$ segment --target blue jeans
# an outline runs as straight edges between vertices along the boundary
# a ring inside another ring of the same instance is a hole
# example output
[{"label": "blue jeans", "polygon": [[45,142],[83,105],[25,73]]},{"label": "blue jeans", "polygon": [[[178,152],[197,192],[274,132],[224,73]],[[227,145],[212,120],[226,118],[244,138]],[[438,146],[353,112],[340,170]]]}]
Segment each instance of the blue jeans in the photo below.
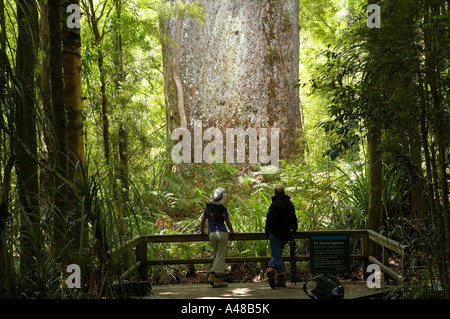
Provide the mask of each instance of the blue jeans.
[{"label": "blue jeans", "polygon": [[284,262],[282,257],[282,253],[285,245],[286,245],[287,241],[278,238],[270,233],[269,234],[269,241],[271,253],[271,258],[269,262],[269,267],[275,269],[277,273],[282,273],[285,271],[285,267]]}]

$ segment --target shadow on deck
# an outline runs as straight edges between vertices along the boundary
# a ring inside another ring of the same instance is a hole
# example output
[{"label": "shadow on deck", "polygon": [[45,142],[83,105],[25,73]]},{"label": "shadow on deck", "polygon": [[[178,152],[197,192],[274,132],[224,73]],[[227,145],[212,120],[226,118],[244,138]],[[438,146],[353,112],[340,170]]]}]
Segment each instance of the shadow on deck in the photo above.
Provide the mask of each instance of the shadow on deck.
[{"label": "shadow on deck", "polygon": [[[138,298],[147,299],[311,299],[303,292],[303,282],[292,284],[288,283],[286,288],[279,288],[271,289],[266,282],[259,282],[255,283],[230,283],[226,288],[214,288],[207,284],[191,284],[163,285],[153,286],[150,295]],[[367,288],[366,281],[355,281],[353,282],[344,282],[343,285],[345,288],[345,299],[382,298],[387,288],[371,289]]]}]

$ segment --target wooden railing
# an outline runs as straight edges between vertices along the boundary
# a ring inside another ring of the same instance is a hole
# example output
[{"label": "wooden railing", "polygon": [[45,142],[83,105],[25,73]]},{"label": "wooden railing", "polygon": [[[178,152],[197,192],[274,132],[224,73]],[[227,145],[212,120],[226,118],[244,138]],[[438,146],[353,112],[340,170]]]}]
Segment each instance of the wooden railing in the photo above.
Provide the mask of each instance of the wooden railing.
[{"label": "wooden railing", "polygon": [[[308,240],[311,235],[317,235],[325,233],[331,233],[335,234],[344,233],[349,234],[350,239],[362,240],[361,253],[349,255],[351,260],[362,260],[364,272],[369,264],[377,264],[384,273],[398,282],[404,282],[407,275],[409,266],[408,259],[408,247],[371,230],[351,230],[341,231],[337,230],[335,231],[298,231],[294,236],[295,240]],[[180,258],[152,260],[148,259],[148,244],[163,243],[198,242],[210,241],[208,235],[192,234],[173,234],[171,235],[150,235],[138,236],[130,240],[120,247],[109,252],[110,256],[120,255],[134,249],[136,258],[134,265],[122,274],[122,279],[126,279],[133,273],[138,272],[139,278],[144,281],[148,280],[148,266],[153,265],[186,264],[204,264],[213,263],[213,258],[198,258],[180,259]],[[264,232],[254,232],[252,233],[241,233],[229,234],[229,241],[254,241],[267,240]],[[226,257],[226,263],[261,262],[269,262],[270,256],[243,257]],[[399,254],[402,260],[402,275],[397,273],[389,267],[389,250]],[[310,255],[300,255],[295,257],[295,261],[310,261]],[[377,247],[381,246],[381,262],[372,254],[377,251]],[[290,261],[290,257],[282,257],[286,261]]]},{"label": "wooden railing", "polygon": [[[377,264],[383,272],[383,273],[392,278],[398,282],[403,283],[408,279],[410,270],[409,251],[409,247],[405,245],[402,245],[398,242],[380,234],[372,230],[367,230],[369,242],[369,254],[367,258],[367,262],[370,263]],[[394,271],[389,267],[389,252],[392,251],[400,255],[402,262],[402,275],[400,275]],[[376,250],[376,245],[381,246],[381,262],[370,253]],[[385,275],[385,281],[387,278]]]}]

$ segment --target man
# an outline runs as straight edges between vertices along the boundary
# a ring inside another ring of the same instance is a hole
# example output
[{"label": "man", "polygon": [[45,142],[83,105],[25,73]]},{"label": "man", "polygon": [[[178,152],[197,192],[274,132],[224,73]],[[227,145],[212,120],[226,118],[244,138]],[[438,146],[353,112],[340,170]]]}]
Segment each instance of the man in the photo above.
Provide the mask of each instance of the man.
[{"label": "man", "polygon": [[274,188],[274,195],[272,198],[272,203],[269,208],[266,219],[265,233],[269,240],[271,253],[271,258],[269,262],[269,268],[266,274],[269,280],[269,284],[271,288],[280,287],[286,287],[285,272],[284,262],[282,258],[282,253],[285,245],[291,238],[292,234],[296,232],[298,228],[297,219],[294,206],[290,200],[289,196],[285,194],[284,189],[280,184]]}]

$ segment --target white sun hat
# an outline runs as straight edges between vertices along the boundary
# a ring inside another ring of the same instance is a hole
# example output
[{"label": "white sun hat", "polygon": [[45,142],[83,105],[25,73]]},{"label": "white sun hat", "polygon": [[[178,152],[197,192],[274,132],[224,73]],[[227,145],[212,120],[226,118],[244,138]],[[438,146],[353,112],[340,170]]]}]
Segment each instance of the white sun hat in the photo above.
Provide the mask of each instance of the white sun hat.
[{"label": "white sun hat", "polygon": [[212,204],[218,205],[223,204],[226,200],[227,194],[225,189],[221,187],[219,187],[214,190],[211,195],[210,198],[209,202]]}]

